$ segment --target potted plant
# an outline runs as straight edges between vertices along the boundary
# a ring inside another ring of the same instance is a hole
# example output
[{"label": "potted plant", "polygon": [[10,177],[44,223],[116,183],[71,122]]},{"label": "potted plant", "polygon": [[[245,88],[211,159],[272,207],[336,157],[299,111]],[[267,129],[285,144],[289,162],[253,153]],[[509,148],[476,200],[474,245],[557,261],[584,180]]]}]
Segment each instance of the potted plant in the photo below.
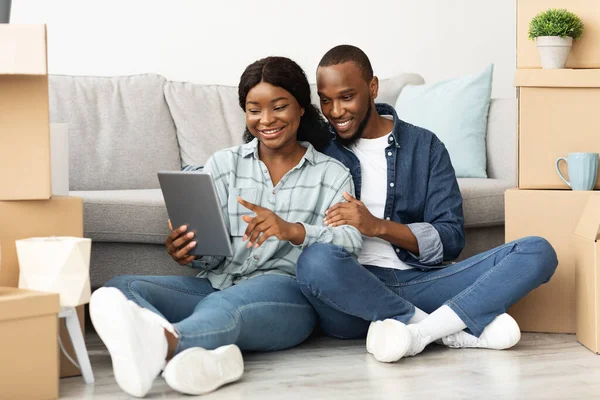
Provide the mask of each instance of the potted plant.
[{"label": "potted plant", "polygon": [[541,60],[542,68],[549,69],[564,68],[574,39],[577,40],[583,35],[584,26],[580,18],[573,13],[565,9],[549,9],[538,14],[531,20],[529,28],[529,38],[536,41]]}]

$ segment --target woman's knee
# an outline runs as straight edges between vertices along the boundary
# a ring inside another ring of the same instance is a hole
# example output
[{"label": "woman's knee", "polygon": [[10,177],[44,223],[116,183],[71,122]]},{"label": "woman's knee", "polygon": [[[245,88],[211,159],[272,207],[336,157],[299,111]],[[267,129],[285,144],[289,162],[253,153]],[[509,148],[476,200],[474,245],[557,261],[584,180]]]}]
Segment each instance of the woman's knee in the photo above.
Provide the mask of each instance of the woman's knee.
[{"label": "woman's knee", "polygon": [[546,239],[538,236],[532,236],[521,239],[519,242],[519,246],[522,251],[534,257],[534,262],[530,263],[534,267],[538,276],[543,282],[547,282],[553,275],[558,265],[558,261],[555,249],[553,247]]},{"label": "woman's knee", "polygon": [[107,287],[113,287],[118,289],[122,291],[123,292],[127,291],[130,284],[134,279],[134,275],[121,275],[113,277],[106,282],[104,286]]},{"label": "woman's knee", "polygon": [[116,276],[110,279],[104,286],[107,287],[112,287],[116,288],[122,292],[129,300],[137,301],[141,298],[147,298],[147,291],[148,287],[143,280],[140,280],[139,276],[131,275],[123,275],[119,276]]},{"label": "woman's knee", "polygon": [[328,280],[333,277],[329,275],[335,275],[336,266],[335,259],[339,257],[339,253],[343,250],[339,247],[331,244],[321,243],[316,243],[303,250],[297,261],[297,280],[304,284],[309,284],[324,280]]}]

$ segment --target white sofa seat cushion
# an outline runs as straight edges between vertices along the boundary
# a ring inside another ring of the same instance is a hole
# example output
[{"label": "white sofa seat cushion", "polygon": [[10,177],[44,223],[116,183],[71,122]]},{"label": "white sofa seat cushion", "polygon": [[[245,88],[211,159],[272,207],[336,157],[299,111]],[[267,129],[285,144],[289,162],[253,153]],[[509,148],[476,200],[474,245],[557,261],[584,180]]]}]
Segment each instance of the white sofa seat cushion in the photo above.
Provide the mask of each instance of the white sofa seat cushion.
[{"label": "white sofa seat cushion", "polygon": [[[146,243],[163,244],[169,232],[167,223],[168,217],[161,189],[140,189],[138,190],[74,191],[70,191],[70,195],[83,198],[84,204],[84,236],[100,242]],[[462,178],[458,181],[463,200],[463,209],[465,217],[465,228],[504,225],[504,191],[514,186],[510,181],[495,179]]]},{"label": "white sofa seat cushion", "polygon": [[504,191],[514,186],[513,182],[507,180],[478,178],[459,178],[458,183],[463,199],[463,209],[465,220],[465,228],[484,227],[489,226],[504,225]]},{"label": "white sofa seat cushion", "polygon": [[77,191],[71,191],[69,195],[83,198],[84,205],[84,235],[92,240],[102,242],[143,243],[162,244],[169,233],[168,224],[168,217],[161,189],[140,189],[136,190]]}]

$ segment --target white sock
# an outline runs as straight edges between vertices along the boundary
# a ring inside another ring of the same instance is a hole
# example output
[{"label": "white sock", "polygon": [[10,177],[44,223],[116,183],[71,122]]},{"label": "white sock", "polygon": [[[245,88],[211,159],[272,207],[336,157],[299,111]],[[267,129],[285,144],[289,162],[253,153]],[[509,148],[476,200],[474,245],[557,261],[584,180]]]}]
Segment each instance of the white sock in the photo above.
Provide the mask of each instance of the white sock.
[{"label": "white sock", "polygon": [[415,312],[413,316],[408,322],[408,324],[414,324],[418,323],[422,321],[430,315],[428,314],[417,307],[415,305]]},{"label": "white sock", "polygon": [[462,330],[467,327],[457,314],[452,309],[446,305],[443,305],[420,322],[416,324],[418,328],[420,336],[427,341],[427,344],[444,337]]}]

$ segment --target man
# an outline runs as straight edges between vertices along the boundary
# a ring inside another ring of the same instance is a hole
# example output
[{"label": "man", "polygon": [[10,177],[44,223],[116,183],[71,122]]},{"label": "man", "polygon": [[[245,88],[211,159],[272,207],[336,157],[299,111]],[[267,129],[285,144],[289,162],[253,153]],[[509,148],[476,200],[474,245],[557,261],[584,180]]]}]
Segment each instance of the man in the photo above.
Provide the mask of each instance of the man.
[{"label": "man", "polygon": [[378,79],[374,76],[368,57],[355,46],[341,45],[333,48],[324,55],[317,70],[317,85],[323,114],[331,125],[332,139],[325,152],[344,163],[350,170],[356,186],[356,199],[344,193],[348,202],[335,205],[327,211],[324,223],[329,226],[352,225],[360,231],[364,238],[363,250],[358,260],[339,247],[327,244],[317,244],[305,250],[297,262],[297,277],[303,292],[316,309],[322,330],[328,335],[341,338],[367,337],[367,349],[378,361],[391,362],[420,353],[428,344],[437,341],[451,347],[472,347],[502,349],[514,346],[521,338],[518,324],[506,312],[508,307],[551,278],[557,266],[556,253],[544,238],[528,237],[501,246],[460,262],[444,263],[456,259],[464,247],[464,222],[461,196],[452,164],[445,146],[433,133],[402,121],[390,105],[374,103],[378,92]]}]

